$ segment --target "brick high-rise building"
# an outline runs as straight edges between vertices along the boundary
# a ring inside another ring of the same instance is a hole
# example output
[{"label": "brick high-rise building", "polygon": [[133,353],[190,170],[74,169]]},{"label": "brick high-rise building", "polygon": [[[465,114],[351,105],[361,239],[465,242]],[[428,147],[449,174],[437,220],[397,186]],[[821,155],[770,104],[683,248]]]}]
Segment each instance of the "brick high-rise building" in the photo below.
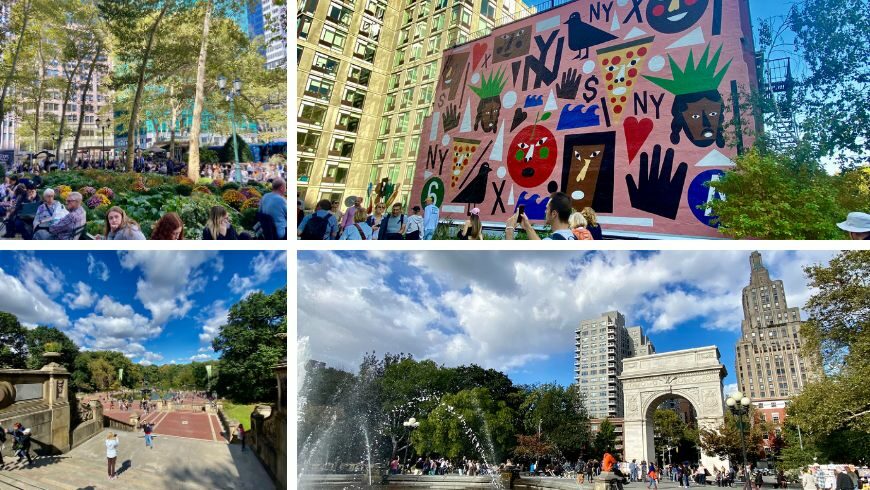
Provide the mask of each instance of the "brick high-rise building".
[{"label": "brick high-rise building", "polygon": [[332,1],[302,0],[297,15],[297,152],[297,193],[309,210],[321,199],[340,200],[349,195],[370,196],[370,187],[385,178],[400,186],[396,202],[408,204],[424,118],[431,112],[434,91],[441,69],[441,55],[444,48],[487,34],[497,25],[531,13],[520,0],[380,0]]},{"label": "brick high-rise building", "polygon": [[586,396],[585,402],[590,418],[597,419],[623,416],[623,399],[621,383],[618,378],[622,371],[622,360],[631,357],[647,355],[655,353],[655,348],[639,327],[625,327],[625,316],[617,311],[605,312],[598,318],[582,320],[575,334],[575,381]]},{"label": "brick high-rise building", "polygon": [[739,389],[757,405],[767,402],[786,399],[799,393],[807,382],[812,379],[814,372],[812,363],[801,356],[800,348],[803,342],[799,332],[801,321],[799,308],[788,306],[782,281],[771,279],[760,254],[756,251],[750,255],[750,283],[742,291],[744,317],[742,324],[742,335],[736,346],[736,369]]}]

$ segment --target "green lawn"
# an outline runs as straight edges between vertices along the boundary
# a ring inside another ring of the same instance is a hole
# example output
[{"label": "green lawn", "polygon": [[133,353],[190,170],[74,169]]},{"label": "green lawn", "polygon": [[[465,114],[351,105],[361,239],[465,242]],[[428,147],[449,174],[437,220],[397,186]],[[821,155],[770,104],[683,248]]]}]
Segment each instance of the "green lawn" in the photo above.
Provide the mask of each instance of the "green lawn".
[{"label": "green lawn", "polygon": [[251,429],[251,421],[250,416],[257,404],[249,404],[245,405],[241,404],[235,404],[228,401],[223,401],[223,412],[228,419],[234,419],[243,424],[246,430]]}]

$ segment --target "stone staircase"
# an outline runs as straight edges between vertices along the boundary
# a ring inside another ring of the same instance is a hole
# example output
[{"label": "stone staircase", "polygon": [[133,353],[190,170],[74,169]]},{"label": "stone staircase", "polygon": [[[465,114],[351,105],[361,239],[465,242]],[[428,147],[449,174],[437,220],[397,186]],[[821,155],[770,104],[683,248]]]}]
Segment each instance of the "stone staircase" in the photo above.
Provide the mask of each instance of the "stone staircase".
[{"label": "stone staircase", "polygon": [[222,489],[233,490],[272,490],[274,485],[256,458],[250,451],[241,454],[240,447],[219,443],[164,436],[155,439],[155,449],[146,449],[141,435],[133,433],[119,433],[121,442],[116,470],[119,478],[108,481],[105,454],[105,431],[65,455],[35,458],[32,466],[18,463],[6,465],[0,472],[0,489],[29,490],[91,490],[114,489],[147,490],[167,489],[190,490]]}]

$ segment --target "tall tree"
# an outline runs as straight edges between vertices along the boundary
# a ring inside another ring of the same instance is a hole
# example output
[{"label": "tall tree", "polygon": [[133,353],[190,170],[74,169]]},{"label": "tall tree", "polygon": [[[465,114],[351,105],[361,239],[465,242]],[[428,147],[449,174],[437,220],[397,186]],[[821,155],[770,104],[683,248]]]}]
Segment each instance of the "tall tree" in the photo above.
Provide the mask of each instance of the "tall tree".
[{"label": "tall tree", "polygon": [[589,451],[590,429],[588,416],[583,401],[582,394],[576,384],[566,388],[556,384],[544,384],[533,389],[526,396],[519,410],[526,434],[540,433],[546,441],[552,444],[565,457],[573,461],[584,454],[588,455]]},{"label": "tall tree", "polygon": [[58,352],[62,355],[57,362],[62,365],[71,373],[75,370],[75,359],[79,354],[79,348],[68,336],[54,327],[38,326],[26,332],[26,340],[29,354],[27,362],[27,367],[31,369],[39,369],[46,364],[42,356],[45,344],[52,342],[59,344]]},{"label": "tall tree", "polygon": [[98,68],[99,64],[104,52],[104,44],[105,40],[100,36],[96,41],[96,46],[91,57],[85,81],[81,89],[81,95],[79,103],[79,113],[77,119],[77,127],[75,132],[72,153],[73,161],[77,157],[84,120],[85,108],[87,103],[87,99],[92,83],[94,73]]},{"label": "tall tree", "polygon": [[[706,455],[726,458],[735,463],[742,461],[742,438],[739,418],[727,411],[723,423],[716,427],[699,429],[699,445]],[[745,442],[748,462],[755,462],[765,455],[760,450],[764,437],[770,433],[771,428],[761,417],[758,411],[751,407],[748,415],[743,415],[742,424],[746,438]]]},{"label": "tall tree", "polygon": [[217,383],[218,392],[238,402],[245,403],[271,401],[277,397],[277,387],[272,369],[282,359],[287,357],[287,340],[277,334],[287,334],[287,289],[283,288],[268,295],[261,292],[253,293],[231,307],[228,317],[228,323],[222,326],[212,345],[215,352],[220,353],[222,368]]},{"label": "tall tree", "polygon": [[94,358],[88,364],[88,369],[95,388],[99,391],[103,391],[109,389],[116,379],[116,372],[113,366],[104,358]]},{"label": "tall tree", "polygon": [[28,353],[26,339],[26,330],[15,316],[6,312],[0,312],[0,367],[21,369],[26,368]]},{"label": "tall tree", "polygon": [[[15,50],[12,56],[8,72],[3,82],[2,91],[0,94],[0,121],[5,120],[7,109],[5,104],[7,96],[14,80],[22,48],[28,36],[28,27],[36,0],[23,0],[16,5],[13,5],[12,11],[13,23],[11,31],[18,33],[18,38]],[[15,24],[20,18],[20,24],[16,25]]]},{"label": "tall tree", "polygon": [[200,166],[199,156],[200,138],[205,85],[206,62],[208,53],[209,35],[213,7],[212,0],[206,0],[203,6],[204,10],[201,45],[197,63],[195,97],[194,96],[193,114],[189,138],[188,167],[188,177],[194,181],[199,178]]},{"label": "tall tree", "polygon": [[175,0],[114,0],[99,2],[99,8],[115,40],[116,54],[121,64],[129,66],[132,70],[117,75],[116,85],[123,87],[129,85],[133,87],[134,94],[129,112],[129,121],[126,126],[128,136],[125,166],[132,172],[140,121],[140,107],[145,86],[156,50],[157,40],[165,18],[178,7]]},{"label": "tall tree", "polygon": [[595,454],[599,455],[598,458],[606,452],[614,452],[616,448],[616,439],[615,428],[609,420],[605,418],[599,425],[598,429],[594,436],[593,443],[595,450]]}]

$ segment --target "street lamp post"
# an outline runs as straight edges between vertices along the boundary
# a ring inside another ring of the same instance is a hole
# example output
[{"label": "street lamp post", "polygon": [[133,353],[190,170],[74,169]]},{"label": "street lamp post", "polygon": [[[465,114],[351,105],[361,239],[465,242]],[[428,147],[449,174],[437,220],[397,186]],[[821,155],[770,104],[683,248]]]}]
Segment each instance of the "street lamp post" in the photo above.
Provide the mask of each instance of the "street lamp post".
[{"label": "street lamp post", "polygon": [[410,444],[410,434],[412,430],[417,428],[420,424],[413,416],[406,421],[402,425],[408,429],[408,434],[406,446],[405,451],[404,461],[406,466],[408,463],[407,457],[408,451]]},{"label": "street lamp post", "polygon": [[97,117],[95,121],[97,126],[101,129],[102,134],[101,139],[101,149],[100,153],[101,159],[105,162],[108,158],[104,153],[106,152],[105,147],[105,132],[106,128],[110,127],[111,123],[111,119],[107,119],[102,125],[101,122],[101,118]]},{"label": "street lamp post", "polygon": [[237,137],[234,115],[234,99],[241,94],[242,83],[238,78],[233,81],[232,86],[232,90],[226,87],[227,78],[221,75],[217,81],[219,89],[225,94],[227,100],[230,104],[230,115],[232,130],[234,157],[234,173],[236,181],[241,184],[242,178],[238,152]]},{"label": "street lamp post", "polygon": [[728,397],[726,404],[731,412],[738,417],[738,427],[740,431],[741,437],[743,464],[744,488],[750,488],[749,480],[749,476],[747,472],[747,461],[746,438],[745,427],[743,421],[744,414],[748,414],[749,407],[751,403],[750,399],[738,391]]}]

